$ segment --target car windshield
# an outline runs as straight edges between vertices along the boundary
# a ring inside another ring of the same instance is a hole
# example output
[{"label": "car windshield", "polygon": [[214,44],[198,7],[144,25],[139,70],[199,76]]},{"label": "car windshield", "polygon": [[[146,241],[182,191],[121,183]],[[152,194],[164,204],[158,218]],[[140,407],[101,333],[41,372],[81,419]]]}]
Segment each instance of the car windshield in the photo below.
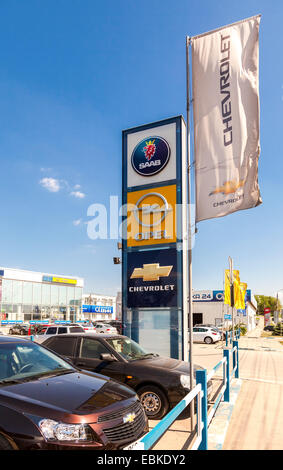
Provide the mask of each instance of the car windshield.
[{"label": "car windshield", "polygon": [[40,377],[49,376],[65,373],[74,372],[75,370],[72,366],[62,359],[58,357],[48,350],[35,343],[26,341],[28,342],[4,342],[0,343],[0,386],[3,385],[15,382],[16,383]]},{"label": "car windshield", "polygon": [[114,350],[127,360],[132,361],[146,358],[151,357],[158,356],[157,354],[151,353],[146,352],[141,346],[129,338],[113,338],[111,339],[107,339],[107,342],[111,345]]}]

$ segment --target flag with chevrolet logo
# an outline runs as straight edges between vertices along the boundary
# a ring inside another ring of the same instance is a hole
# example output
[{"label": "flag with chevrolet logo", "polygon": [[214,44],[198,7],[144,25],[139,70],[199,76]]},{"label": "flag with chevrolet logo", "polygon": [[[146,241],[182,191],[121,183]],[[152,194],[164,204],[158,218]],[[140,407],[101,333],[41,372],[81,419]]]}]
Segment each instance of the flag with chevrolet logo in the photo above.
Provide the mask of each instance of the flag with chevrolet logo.
[{"label": "flag with chevrolet logo", "polygon": [[192,73],[193,95],[196,196],[196,221],[225,216],[236,211],[252,208],[262,203],[258,182],[258,161],[260,152],[259,131],[259,86],[258,82],[259,54],[258,50],[260,15],[191,38],[192,50]]},{"label": "flag with chevrolet logo", "polygon": [[129,308],[158,307],[173,307],[177,306],[177,256],[175,247],[166,249],[161,249],[146,251],[140,251],[128,253],[127,282],[127,295]]}]

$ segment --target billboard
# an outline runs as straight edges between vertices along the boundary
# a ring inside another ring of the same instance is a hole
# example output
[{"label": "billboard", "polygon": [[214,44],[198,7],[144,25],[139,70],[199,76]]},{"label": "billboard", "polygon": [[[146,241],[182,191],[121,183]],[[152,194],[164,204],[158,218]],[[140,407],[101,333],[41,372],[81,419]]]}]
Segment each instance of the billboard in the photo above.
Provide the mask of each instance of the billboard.
[{"label": "billboard", "polygon": [[[186,127],[182,115],[123,131],[123,169],[122,192],[123,211],[122,256],[122,311],[123,323],[130,326],[126,333],[145,347],[157,352],[158,346],[158,330],[160,322],[155,320],[162,315],[162,324],[167,324],[169,337],[163,347],[168,347],[168,353],[173,357],[187,359],[188,355],[187,338],[187,282],[188,271],[187,260],[187,172],[188,168],[186,154]],[[141,334],[142,323],[156,326]],[[183,338],[175,334],[177,330],[183,331]],[[141,321],[147,315],[147,321]]]},{"label": "billboard", "polygon": [[128,308],[165,307],[177,307],[177,277],[178,273],[177,262],[177,253],[175,249],[143,251],[133,252],[128,254],[128,271],[127,282]]}]

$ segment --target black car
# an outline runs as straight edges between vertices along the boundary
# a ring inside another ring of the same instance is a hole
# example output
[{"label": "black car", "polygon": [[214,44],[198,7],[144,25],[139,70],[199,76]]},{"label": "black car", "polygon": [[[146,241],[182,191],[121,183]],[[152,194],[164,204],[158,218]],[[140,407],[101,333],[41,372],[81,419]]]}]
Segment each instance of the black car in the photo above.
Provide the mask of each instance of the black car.
[{"label": "black car", "polygon": [[143,408],[136,394],[133,390],[102,375],[91,372],[81,371],[58,355],[36,343],[23,338],[15,338],[8,336],[0,336],[0,450],[71,450],[78,449],[101,450],[115,450],[125,447],[143,436],[148,430],[148,422]]},{"label": "black car", "polygon": [[[84,370],[92,371],[103,374],[119,381],[134,389],[138,395],[148,417],[158,419],[162,417],[181,400],[187,395],[190,389],[190,369],[189,364],[183,361],[161,356],[150,352],[146,352],[142,347],[128,337],[120,335],[85,334],[61,335],[51,337],[42,343],[46,347],[67,358],[76,366]],[[210,381],[208,386],[209,394],[213,386]],[[195,370],[203,368],[195,365]]]},{"label": "black car", "polygon": [[264,327],[264,331],[272,331],[273,333],[274,329],[274,326],[272,325],[268,325]]},{"label": "black car", "polygon": [[12,334],[21,335],[28,335],[29,329],[32,331],[35,329],[28,324],[18,323],[20,324],[15,324],[9,328],[9,334],[14,335]]}]

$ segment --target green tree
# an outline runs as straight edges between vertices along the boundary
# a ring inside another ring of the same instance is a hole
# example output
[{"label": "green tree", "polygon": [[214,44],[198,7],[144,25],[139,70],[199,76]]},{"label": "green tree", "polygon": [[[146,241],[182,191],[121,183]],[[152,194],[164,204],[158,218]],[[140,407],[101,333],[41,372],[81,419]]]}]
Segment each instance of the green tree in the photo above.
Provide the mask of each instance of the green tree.
[{"label": "green tree", "polygon": [[282,305],[279,299],[278,298],[278,302],[276,297],[260,295],[255,295],[255,296],[257,303],[257,313],[261,315],[265,314],[264,313],[264,308],[270,308],[271,312],[272,316],[277,309],[278,311],[282,309]]}]

